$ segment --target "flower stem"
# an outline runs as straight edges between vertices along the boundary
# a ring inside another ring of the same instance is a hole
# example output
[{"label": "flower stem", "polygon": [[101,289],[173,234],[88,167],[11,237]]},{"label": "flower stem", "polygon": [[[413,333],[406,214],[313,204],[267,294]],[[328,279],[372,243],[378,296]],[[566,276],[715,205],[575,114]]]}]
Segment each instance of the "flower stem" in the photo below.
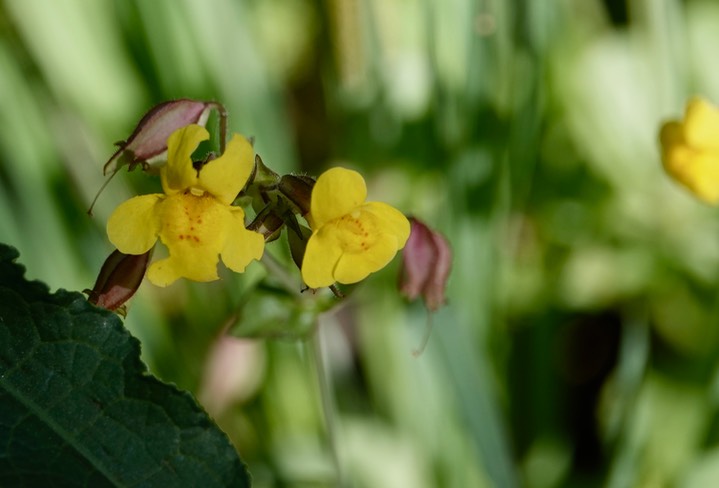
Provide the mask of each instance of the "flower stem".
[{"label": "flower stem", "polygon": [[227,127],[227,112],[224,106],[219,103],[215,102],[208,104],[217,110],[219,121],[219,144],[220,154],[224,154],[226,145]]},{"label": "flower stem", "polygon": [[290,274],[284,266],[273,256],[269,252],[265,252],[261,258],[261,262],[272,276],[273,275],[278,281],[291,295],[299,297],[301,293],[298,281],[292,276]]},{"label": "flower stem", "polygon": [[87,213],[91,218],[93,215],[93,209],[100,195],[112,179],[120,170],[121,166],[117,166],[115,169],[105,181],[100,188],[93,199],[90,206],[87,211]]},{"label": "flower stem", "polygon": [[433,312],[428,310],[427,313],[427,323],[425,333],[420,344],[420,346],[412,351],[412,355],[415,357],[418,357],[422,355],[427,345],[432,332],[433,326],[433,322],[432,318],[433,316]]},{"label": "flower stem", "polygon": [[325,427],[330,453],[337,477],[337,486],[344,486],[343,477],[337,447],[334,395],[332,384],[330,380],[326,366],[326,361],[325,350],[322,338],[322,325],[319,319],[308,345],[311,350],[312,357],[312,361],[317,379]]}]

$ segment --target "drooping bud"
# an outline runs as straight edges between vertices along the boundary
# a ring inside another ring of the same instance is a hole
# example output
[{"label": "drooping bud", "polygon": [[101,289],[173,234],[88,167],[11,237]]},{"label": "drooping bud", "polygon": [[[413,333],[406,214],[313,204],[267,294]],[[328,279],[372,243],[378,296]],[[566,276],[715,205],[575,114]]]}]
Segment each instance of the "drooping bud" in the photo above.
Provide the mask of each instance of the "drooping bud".
[{"label": "drooping bud", "polygon": [[302,216],[309,214],[312,189],[315,183],[314,179],[308,176],[287,174],[282,176],[279,182],[278,189],[297,209]]},{"label": "drooping bud", "polygon": [[[217,109],[220,117],[221,133],[226,125],[226,113],[224,108],[221,104],[214,102],[198,101],[187,99],[180,99],[162,103],[156,106],[144,115],[128,139],[117,144],[119,148],[106,163],[103,169],[104,174],[115,172],[125,165],[129,165],[130,171],[138,164],[146,165],[164,159],[167,149],[167,139],[177,129],[192,124],[205,125],[211,109]],[[220,144],[224,145],[224,132],[220,137]]]},{"label": "drooping bud", "polygon": [[140,255],[128,255],[116,250],[106,259],[101,269],[95,284],[92,290],[85,290],[88,295],[89,302],[112,311],[121,310],[125,302],[131,298],[139,287],[145,274],[152,250]]},{"label": "drooping bud", "polygon": [[408,240],[402,252],[403,258],[400,292],[411,300],[422,297],[428,310],[435,311],[445,303],[445,290],[452,263],[452,253],[446,238],[438,232],[433,230],[417,219],[410,217],[411,232]]},{"label": "drooping bud", "polygon": [[276,240],[280,236],[282,228],[286,222],[279,216],[276,213],[271,205],[267,205],[255,218],[247,227],[247,229],[262,234],[266,242],[270,242]]}]

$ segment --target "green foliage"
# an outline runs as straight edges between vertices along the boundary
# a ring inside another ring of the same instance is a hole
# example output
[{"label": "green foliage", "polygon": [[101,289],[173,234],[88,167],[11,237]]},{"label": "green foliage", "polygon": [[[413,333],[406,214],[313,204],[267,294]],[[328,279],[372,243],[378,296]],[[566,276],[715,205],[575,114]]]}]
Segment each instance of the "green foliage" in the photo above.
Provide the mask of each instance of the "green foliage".
[{"label": "green foliage", "polygon": [[248,474],[227,438],[189,395],[159,381],[148,373],[139,356],[139,342],[128,333],[115,315],[89,305],[82,294],[64,291],[51,294],[43,283],[25,281],[23,268],[12,261],[19,256],[14,249],[0,244],[0,486],[144,486],[149,487],[188,486],[249,486]]}]

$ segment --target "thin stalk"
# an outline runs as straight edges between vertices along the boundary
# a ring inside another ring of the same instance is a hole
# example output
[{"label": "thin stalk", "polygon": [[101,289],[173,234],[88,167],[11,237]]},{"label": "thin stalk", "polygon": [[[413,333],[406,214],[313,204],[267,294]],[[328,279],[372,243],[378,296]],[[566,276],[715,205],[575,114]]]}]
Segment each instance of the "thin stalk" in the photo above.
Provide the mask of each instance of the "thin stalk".
[{"label": "thin stalk", "polygon": [[219,122],[219,144],[220,154],[224,154],[226,145],[227,129],[227,112],[224,106],[219,103],[214,102],[212,103],[208,104],[217,110]]},{"label": "thin stalk", "polygon": [[90,206],[87,211],[87,214],[92,217],[93,215],[93,209],[100,195],[112,179],[118,172],[121,169],[119,165],[110,175],[105,181],[100,188],[93,199]]},{"label": "thin stalk", "polygon": [[279,282],[290,294],[298,297],[301,296],[301,291],[297,279],[291,275],[283,265],[273,256],[269,252],[265,252],[261,258],[261,262],[272,276],[273,275]]},{"label": "thin stalk", "polygon": [[337,486],[341,487],[345,485],[337,448],[334,394],[333,387],[328,375],[325,358],[326,360],[325,350],[322,339],[322,331],[321,322],[318,321],[308,345],[311,351],[312,362],[317,379],[319,390],[325,428],[329,447],[337,478]]}]

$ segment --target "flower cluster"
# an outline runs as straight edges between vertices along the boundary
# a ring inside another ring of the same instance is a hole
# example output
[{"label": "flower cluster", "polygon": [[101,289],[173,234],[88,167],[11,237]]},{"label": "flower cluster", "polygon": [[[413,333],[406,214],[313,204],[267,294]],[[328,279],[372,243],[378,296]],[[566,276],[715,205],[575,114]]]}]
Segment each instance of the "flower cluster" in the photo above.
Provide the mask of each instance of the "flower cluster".
[{"label": "flower cluster", "polygon": [[[132,197],[117,207],[107,222],[107,235],[117,250],[111,255],[90,295],[93,303],[117,310],[135,291],[145,275],[154,285],[167,286],[181,278],[202,282],[218,280],[217,266],[220,260],[232,271],[243,272],[250,263],[263,257],[265,243],[276,240],[285,228],[293,257],[307,288],[331,287],[337,293],[335,283],[352,284],[385,267],[406,244],[410,236],[410,222],[400,211],[382,202],[367,201],[367,189],[364,179],[358,172],[340,167],[332,168],[317,178],[295,175],[278,175],[264,165],[249,140],[235,133],[225,144],[225,113],[220,104],[185,100],[164,103],[147,113],[130,137],[108,161],[106,168],[115,172],[125,165],[159,173],[163,192]],[[208,112],[213,109],[220,113],[220,154],[193,161],[193,155],[202,141],[210,139],[204,126]],[[158,238],[167,249],[167,256],[147,265]],[[244,208],[237,202],[251,203],[257,215],[247,224]]]}]

